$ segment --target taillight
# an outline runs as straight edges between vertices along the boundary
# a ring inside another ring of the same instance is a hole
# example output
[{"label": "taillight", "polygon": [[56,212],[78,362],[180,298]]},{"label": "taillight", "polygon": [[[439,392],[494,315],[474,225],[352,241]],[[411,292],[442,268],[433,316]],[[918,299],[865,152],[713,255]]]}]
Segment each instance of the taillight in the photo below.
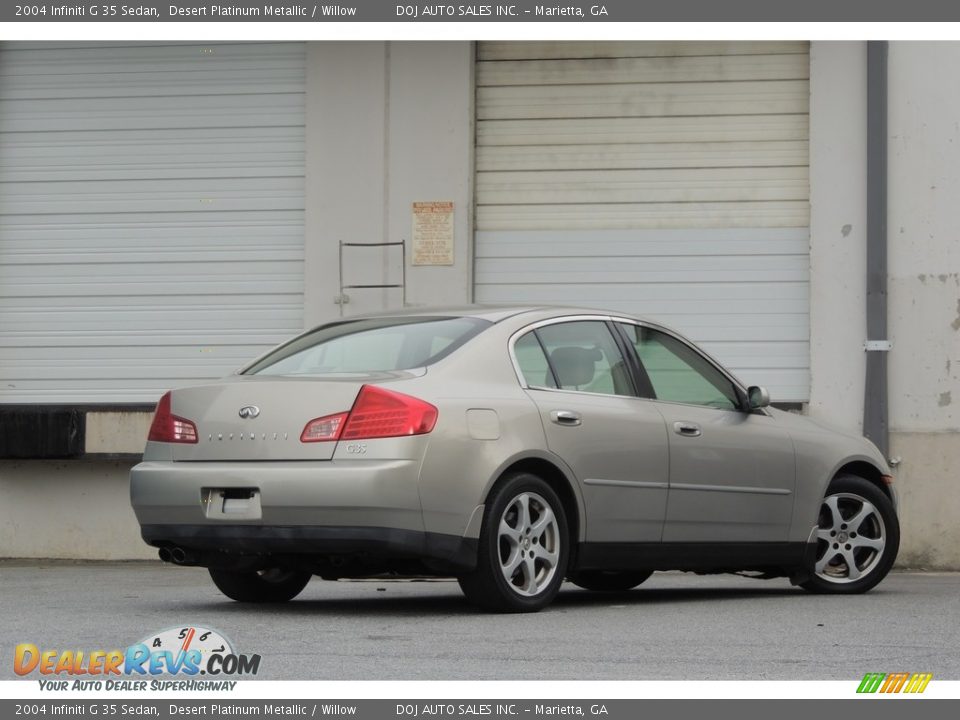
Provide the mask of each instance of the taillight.
[{"label": "taillight", "polygon": [[314,419],[308,422],[301,434],[300,439],[302,443],[334,441],[339,439],[345,421],[349,414],[345,412]]},{"label": "taillight", "polygon": [[343,440],[367,439],[385,437],[417,435],[431,432],[435,425],[438,414],[437,408],[426,402],[410,396],[381,388],[376,386],[364,385],[361,390],[350,413],[341,436]]},{"label": "taillight", "polygon": [[301,435],[301,442],[313,442],[368,439],[426,434],[433,430],[438,416],[437,407],[414,397],[374,386],[363,385],[350,412],[325,416],[308,422]]},{"label": "taillight", "polygon": [[171,394],[168,390],[161,398],[157,405],[148,436],[148,441],[175,443],[185,443],[196,444],[198,440],[196,425],[191,421],[171,413]]}]

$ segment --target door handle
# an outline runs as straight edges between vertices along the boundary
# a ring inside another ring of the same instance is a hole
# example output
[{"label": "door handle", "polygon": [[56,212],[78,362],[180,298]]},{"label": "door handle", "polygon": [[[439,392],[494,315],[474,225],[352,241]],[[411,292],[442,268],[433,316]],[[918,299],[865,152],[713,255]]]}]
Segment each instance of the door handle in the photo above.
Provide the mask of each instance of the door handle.
[{"label": "door handle", "polygon": [[698,437],[702,435],[700,426],[692,422],[678,421],[673,424],[674,431],[680,435],[688,437]]},{"label": "door handle", "polygon": [[552,410],[550,414],[551,421],[558,425],[569,426],[580,426],[582,421],[581,415],[577,412],[566,410]]}]

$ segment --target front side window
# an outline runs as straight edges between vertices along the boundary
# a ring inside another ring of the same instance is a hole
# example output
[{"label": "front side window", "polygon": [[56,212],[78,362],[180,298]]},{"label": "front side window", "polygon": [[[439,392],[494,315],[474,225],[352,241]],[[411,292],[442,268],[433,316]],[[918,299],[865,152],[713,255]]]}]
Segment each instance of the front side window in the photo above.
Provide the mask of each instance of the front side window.
[{"label": "front side window", "polygon": [[537,329],[535,333],[545,353],[549,371],[542,382],[536,384],[567,390],[616,395],[635,395],[634,390],[626,364],[617,344],[604,321],[575,321],[548,325]]},{"label": "front side window", "polygon": [[630,324],[620,324],[635,348],[657,398],[666,401],[734,410],[739,405],[735,388],[732,382],[709,361],[686,344],[667,334],[653,329]]},{"label": "front side window", "polygon": [[245,370],[244,375],[311,375],[397,371],[428,366],[448,355],[491,324],[485,320],[469,317],[409,317],[366,319],[330,324],[308,332],[283,345]]}]

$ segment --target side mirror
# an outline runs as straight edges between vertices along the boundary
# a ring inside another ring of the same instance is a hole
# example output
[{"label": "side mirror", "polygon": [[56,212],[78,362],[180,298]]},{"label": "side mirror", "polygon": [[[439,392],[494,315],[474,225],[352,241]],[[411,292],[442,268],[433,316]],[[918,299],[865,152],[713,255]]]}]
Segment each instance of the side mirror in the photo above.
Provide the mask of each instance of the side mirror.
[{"label": "side mirror", "polygon": [[759,386],[752,386],[748,388],[748,403],[750,409],[756,409],[769,406],[770,402],[770,397],[766,388]]}]

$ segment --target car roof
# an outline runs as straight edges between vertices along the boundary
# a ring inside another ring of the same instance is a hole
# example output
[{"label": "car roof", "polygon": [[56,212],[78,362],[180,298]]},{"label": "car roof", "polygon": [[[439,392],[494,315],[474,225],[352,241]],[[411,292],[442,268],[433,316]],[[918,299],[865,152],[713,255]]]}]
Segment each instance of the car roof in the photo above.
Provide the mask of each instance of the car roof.
[{"label": "car roof", "polygon": [[438,316],[475,317],[495,323],[521,315],[531,315],[533,319],[548,318],[569,315],[610,315],[640,318],[632,314],[603,309],[593,308],[541,305],[514,305],[473,304],[469,305],[460,305],[404,308],[355,316],[351,316],[350,319],[394,317]]}]

